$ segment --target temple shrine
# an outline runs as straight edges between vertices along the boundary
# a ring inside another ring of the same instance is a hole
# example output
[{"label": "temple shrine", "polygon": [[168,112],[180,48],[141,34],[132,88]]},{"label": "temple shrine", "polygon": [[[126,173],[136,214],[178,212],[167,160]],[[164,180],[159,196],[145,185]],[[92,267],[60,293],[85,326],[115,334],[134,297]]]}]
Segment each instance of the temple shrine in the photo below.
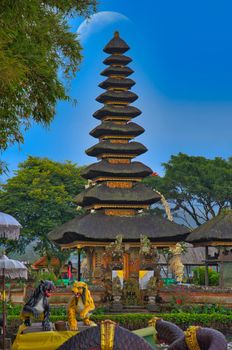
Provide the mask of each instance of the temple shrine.
[{"label": "temple shrine", "polygon": [[[147,186],[141,181],[152,174],[152,170],[141,162],[133,160],[138,156],[148,151],[144,145],[133,140],[145,131],[141,126],[132,121],[142,113],[139,109],[131,105],[138,97],[131,89],[136,83],[129,77],[134,71],[127,65],[133,60],[124,54],[130,49],[127,43],[119,37],[119,33],[115,32],[114,36],[104,48],[104,52],[108,54],[103,63],[107,66],[100,74],[107,78],[98,85],[105,91],[95,99],[104,106],[96,111],[92,116],[101,122],[89,134],[99,141],[85,152],[90,156],[96,157],[98,161],[86,167],[83,173],[83,177],[88,180],[88,187],[76,197],[76,203],[85,209],[85,215],[80,215],[49,233],[49,238],[64,248],[83,248],[87,258],[87,266],[86,271],[89,275],[89,279],[100,284],[103,280],[99,277],[104,270],[110,269],[118,274],[124,282],[132,277],[139,278],[148,270],[154,270],[153,265],[156,248],[174,246],[177,242],[184,241],[188,233],[187,228],[174,222],[149,212],[150,206],[160,201],[160,194]],[[142,275],[139,271],[145,271]]]}]

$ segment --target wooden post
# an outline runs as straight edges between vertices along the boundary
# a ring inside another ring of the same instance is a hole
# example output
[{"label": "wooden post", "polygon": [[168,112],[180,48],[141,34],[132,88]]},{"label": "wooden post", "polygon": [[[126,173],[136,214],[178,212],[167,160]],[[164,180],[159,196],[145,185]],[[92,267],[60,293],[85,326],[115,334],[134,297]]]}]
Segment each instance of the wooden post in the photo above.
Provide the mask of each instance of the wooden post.
[{"label": "wooden post", "polygon": [[78,276],[77,277],[79,278],[77,278],[79,282],[81,279],[81,255],[79,247],[78,249]]},{"label": "wooden post", "polygon": [[206,246],[205,249],[205,286],[208,286],[209,285],[209,281],[208,268],[208,246]]},{"label": "wooden post", "polygon": [[3,267],[3,294],[2,298],[3,306],[3,350],[5,350],[6,346],[5,348],[6,343],[5,345],[6,331],[6,301],[5,284],[5,270]]}]

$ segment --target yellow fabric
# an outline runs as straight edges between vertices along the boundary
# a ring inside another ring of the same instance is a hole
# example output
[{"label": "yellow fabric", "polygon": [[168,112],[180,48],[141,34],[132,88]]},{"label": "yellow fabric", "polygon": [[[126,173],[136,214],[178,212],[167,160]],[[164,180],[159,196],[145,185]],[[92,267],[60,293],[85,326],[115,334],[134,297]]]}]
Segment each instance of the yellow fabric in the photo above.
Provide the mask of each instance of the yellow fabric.
[{"label": "yellow fabric", "polygon": [[47,332],[39,332],[23,334],[18,333],[15,340],[13,344],[12,350],[55,350],[71,337],[78,333],[79,332],[73,331],[51,331]]}]

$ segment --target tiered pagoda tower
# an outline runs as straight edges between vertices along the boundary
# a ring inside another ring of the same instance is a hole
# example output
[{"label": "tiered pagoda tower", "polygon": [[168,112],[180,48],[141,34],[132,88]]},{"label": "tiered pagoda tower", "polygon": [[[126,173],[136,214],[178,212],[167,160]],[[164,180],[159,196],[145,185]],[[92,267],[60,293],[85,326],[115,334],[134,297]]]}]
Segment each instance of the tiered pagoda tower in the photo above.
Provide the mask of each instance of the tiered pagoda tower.
[{"label": "tiered pagoda tower", "polygon": [[108,77],[99,86],[106,91],[97,97],[96,100],[105,105],[92,115],[102,123],[90,132],[92,136],[99,139],[99,142],[86,151],[89,156],[97,157],[100,161],[89,166],[82,176],[91,181],[94,185],[92,186],[76,198],[78,205],[82,206],[88,209],[100,210],[104,215],[125,216],[135,216],[139,211],[148,209],[150,205],[160,200],[160,196],[141,182],[144,177],[151,174],[152,170],[140,162],[133,161],[134,158],[148,151],[141,143],[133,141],[135,137],[143,133],[144,129],[140,126],[131,120],[141,114],[140,110],[130,104],[137,100],[138,96],[130,90],[135,83],[132,79],[128,78],[134,71],[126,65],[133,60],[123,54],[130,48],[120,37],[117,31],[112,39],[103,50],[107,53],[111,55],[103,61],[107,68],[102,71],[101,75]]},{"label": "tiered pagoda tower", "polygon": [[103,51],[110,55],[103,61],[107,67],[100,73],[107,78],[99,86],[105,91],[97,97],[97,101],[103,104],[103,107],[96,111],[93,116],[101,122],[89,133],[99,141],[85,152],[90,156],[97,157],[98,162],[92,164],[85,169],[83,177],[89,180],[89,187],[76,197],[76,203],[86,209],[86,214],[79,216],[56,229],[49,234],[50,239],[64,247],[84,247],[91,252],[92,259],[90,263],[90,268],[94,269],[101,266],[105,246],[114,240],[117,235],[122,234],[128,250],[135,247],[138,253],[140,241],[140,235],[146,235],[155,246],[169,246],[183,240],[187,234],[187,228],[163,218],[151,214],[148,210],[152,204],[160,201],[160,195],[140,181],[144,178],[152,174],[152,170],[142,163],[134,160],[134,158],[146,152],[146,147],[133,139],[143,133],[144,129],[133,121],[142,112],[137,108],[131,105],[138,97],[131,89],[135,83],[129,76],[134,72],[128,65],[132,60],[124,54],[129,48],[125,41],[119,37],[119,33],[115,32],[113,39],[105,47]]}]

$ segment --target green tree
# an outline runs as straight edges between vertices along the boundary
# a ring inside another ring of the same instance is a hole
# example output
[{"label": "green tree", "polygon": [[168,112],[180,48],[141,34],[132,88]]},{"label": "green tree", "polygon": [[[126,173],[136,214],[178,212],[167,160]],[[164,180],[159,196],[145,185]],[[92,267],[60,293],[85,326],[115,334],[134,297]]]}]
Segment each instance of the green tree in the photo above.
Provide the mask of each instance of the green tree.
[{"label": "green tree", "polygon": [[180,153],[177,155],[173,155],[169,161],[163,164],[166,174],[162,177],[150,177],[144,181],[163,194],[169,202],[173,213],[178,217],[182,219],[184,223],[190,226],[199,226],[204,222],[217,215],[225,208],[232,208],[232,158],[227,160],[217,157],[213,159],[208,159],[204,157],[196,156],[190,156]]},{"label": "green tree", "polygon": [[[26,245],[33,241],[37,243],[36,248],[42,255],[46,254],[49,258],[53,255],[59,256],[59,248],[47,239],[47,235],[50,230],[75,217],[79,213],[76,209],[76,205],[73,201],[74,197],[83,190],[85,181],[80,174],[83,167],[78,167],[70,162],[60,163],[52,161],[46,158],[29,157],[25,162],[19,164],[19,170],[17,170],[15,176],[9,179],[6,184],[1,185],[0,198],[0,210],[14,216],[22,225],[21,235],[18,242],[13,242],[8,245],[8,249],[20,251],[23,251]],[[62,260],[63,255],[58,257]]]},{"label": "green tree", "polygon": [[72,32],[68,24],[68,19],[72,16],[89,16],[95,9],[96,0],[1,0],[0,13],[0,89],[0,150],[6,149],[10,143],[23,142],[23,130],[31,125],[32,121],[44,125],[48,125],[54,117],[56,102],[60,100],[69,100],[66,82],[75,75],[79,67],[81,59],[81,46],[76,34]]}]

